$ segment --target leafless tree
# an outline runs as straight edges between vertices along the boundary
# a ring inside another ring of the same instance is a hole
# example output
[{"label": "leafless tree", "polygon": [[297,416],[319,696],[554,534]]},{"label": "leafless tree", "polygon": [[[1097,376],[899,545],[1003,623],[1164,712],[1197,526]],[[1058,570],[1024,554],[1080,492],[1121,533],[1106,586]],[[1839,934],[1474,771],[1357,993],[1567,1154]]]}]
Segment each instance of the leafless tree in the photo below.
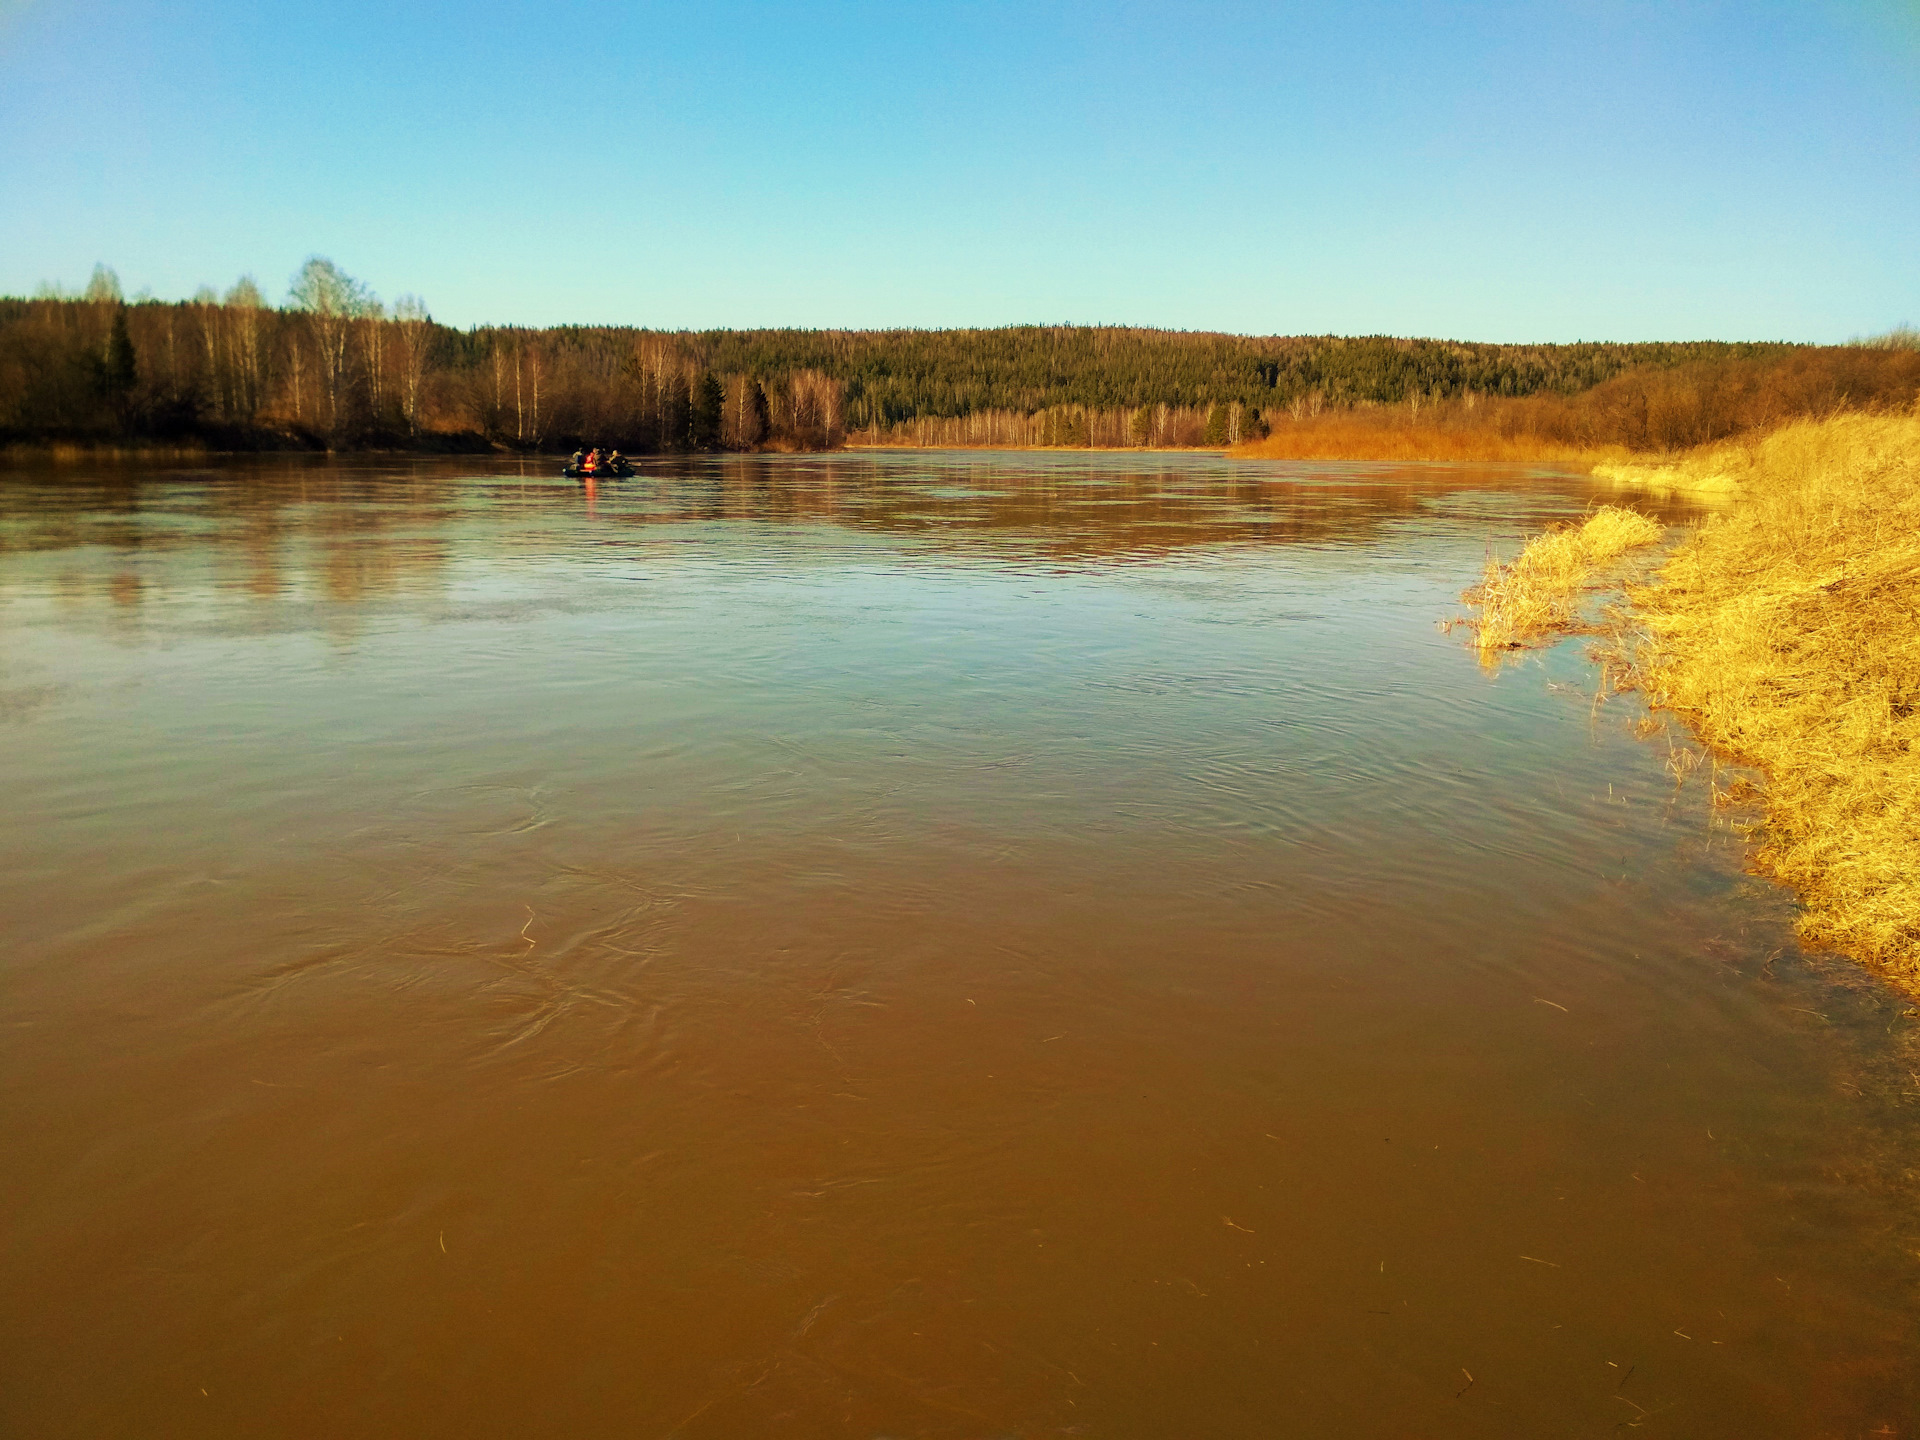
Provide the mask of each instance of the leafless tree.
[{"label": "leafless tree", "polygon": [[383,419],[386,395],[386,320],[384,306],[370,295],[357,317],[356,324],[360,337],[369,406],[375,424],[379,425]]},{"label": "leafless tree", "polygon": [[326,399],[328,428],[338,431],[341,397],[346,377],[348,342],[354,321],[374,302],[368,287],[342,272],[329,258],[312,256],[296,275],[290,288],[290,303],[306,314],[309,332],[317,352]]},{"label": "leafless tree", "polygon": [[542,346],[538,342],[527,348],[527,366],[531,383],[531,438],[535,446],[539,446],[542,436],[540,409],[541,385],[545,364]]},{"label": "leafless tree", "polygon": [[294,419],[296,423],[304,423],[302,347],[298,335],[294,334],[287,337]]},{"label": "leafless tree", "polygon": [[85,300],[96,305],[115,305],[123,303],[124,298],[121,283],[115,271],[102,262],[95,266],[84,294]]},{"label": "leafless tree", "polygon": [[504,411],[503,390],[505,359],[500,337],[496,333],[490,337],[489,357],[491,362],[492,384],[492,407],[488,422],[488,429],[498,432]]},{"label": "leafless tree", "polygon": [[419,398],[425,363],[428,329],[430,318],[425,302],[417,295],[407,294],[396,299],[393,313],[403,344],[400,366],[401,403],[403,415],[411,433],[417,434],[419,429]]},{"label": "leafless tree", "polygon": [[242,417],[251,418],[258,410],[262,402],[263,379],[260,346],[260,314],[265,301],[251,276],[242,276],[225,296],[224,306],[231,319],[230,334],[235,363],[238,410]]},{"label": "leafless tree", "polygon": [[229,412],[227,393],[227,368],[223,363],[222,330],[218,296],[210,286],[201,285],[195,293],[191,302],[199,333],[205,368],[205,393],[215,415],[225,419]]}]

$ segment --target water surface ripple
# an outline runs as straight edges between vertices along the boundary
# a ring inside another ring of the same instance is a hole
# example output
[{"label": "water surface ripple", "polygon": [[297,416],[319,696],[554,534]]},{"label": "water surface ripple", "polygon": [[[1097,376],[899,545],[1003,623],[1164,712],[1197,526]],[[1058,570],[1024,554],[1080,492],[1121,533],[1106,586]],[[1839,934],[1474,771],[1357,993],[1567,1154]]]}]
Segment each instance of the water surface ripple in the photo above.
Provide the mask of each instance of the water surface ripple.
[{"label": "water surface ripple", "polygon": [[1543,470],[1228,462],[1212,456],[875,454],[668,461],[588,493],[531,462],[238,462],[166,471],[17,467],[0,475],[1,1132],[0,1429],[22,1436],[1613,1436],[1880,1436],[1918,1415],[1913,1020],[1890,991],[1794,944],[1787,899],[1741,873],[1741,839],[1595,681],[1577,641],[1491,676],[1436,625],[1487,553],[1594,502],[1589,481]]}]

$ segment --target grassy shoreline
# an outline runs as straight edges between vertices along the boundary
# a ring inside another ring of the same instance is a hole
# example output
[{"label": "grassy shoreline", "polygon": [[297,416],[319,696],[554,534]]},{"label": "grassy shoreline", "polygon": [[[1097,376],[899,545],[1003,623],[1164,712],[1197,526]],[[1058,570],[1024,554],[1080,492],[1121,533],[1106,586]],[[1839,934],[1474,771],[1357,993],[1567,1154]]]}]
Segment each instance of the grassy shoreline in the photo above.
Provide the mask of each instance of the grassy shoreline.
[{"label": "grassy shoreline", "polygon": [[1472,632],[1482,664],[1496,665],[1502,652],[1523,648],[1530,642],[1569,631],[1576,625],[1576,610],[1595,575],[1629,552],[1657,541],[1664,531],[1660,523],[1622,506],[1601,506],[1578,525],[1555,527],[1534,538],[1511,562],[1490,557],[1481,581],[1461,596],[1479,612],[1469,619],[1446,622],[1447,630],[1463,624]]},{"label": "grassy shoreline", "polygon": [[[1627,488],[1718,497],[1726,504],[1680,538],[1652,578],[1629,584],[1611,636],[1621,682],[1681,719],[1711,753],[1760,772],[1762,784],[1725,798],[1758,798],[1764,817],[1753,829],[1751,863],[1798,893],[1802,940],[1848,954],[1910,992],[1920,995],[1920,409],[1910,413],[1834,415],[1695,450],[1667,464],[1642,461],[1596,467],[1595,475]],[[1660,533],[1653,523],[1607,506],[1576,527],[1548,531],[1509,563],[1491,562],[1481,583],[1462,596],[1480,612],[1467,621],[1487,662],[1502,650],[1570,629],[1575,605],[1599,565]]]},{"label": "grassy shoreline", "polygon": [[1791,424],[1764,437],[1707,448],[1642,478],[1648,483],[1718,490],[1733,497],[1730,508],[1707,519],[1679,545],[1652,581],[1628,588],[1630,678],[1653,705],[1681,716],[1711,751],[1761,771],[1765,819],[1755,833],[1754,866],[1794,888],[1803,902],[1799,930],[1806,941],[1847,953],[1920,995],[1920,411],[1901,415],[1845,415]]}]

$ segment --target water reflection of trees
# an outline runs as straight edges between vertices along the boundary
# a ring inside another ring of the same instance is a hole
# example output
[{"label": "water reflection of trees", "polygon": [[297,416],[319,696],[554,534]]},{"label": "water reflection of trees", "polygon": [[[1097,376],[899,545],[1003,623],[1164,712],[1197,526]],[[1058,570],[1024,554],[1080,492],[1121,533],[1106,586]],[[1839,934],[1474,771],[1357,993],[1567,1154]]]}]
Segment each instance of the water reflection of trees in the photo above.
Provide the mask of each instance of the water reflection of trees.
[{"label": "water reflection of trees", "polygon": [[168,472],[31,480],[0,489],[0,592],[53,583],[21,562],[35,553],[60,552],[65,598],[103,600],[125,613],[194,589],[243,595],[262,604],[316,603],[341,612],[441,595],[453,555],[511,564],[537,562],[577,547],[565,528],[591,522],[602,541],[688,524],[808,525],[961,553],[1060,559],[1151,559],[1190,548],[1240,544],[1365,543],[1381,526],[1478,492],[1522,490],[1543,498],[1584,501],[1590,482],[1570,472],[1482,466],[1246,463],[1177,455],[869,452],[837,455],[685,457],[649,462],[633,479],[584,488],[558,479],[547,462],[402,460],[244,462]]},{"label": "water reflection of trees", "polygon": [[[20,594],[37,587],[69,604],[104,599],[122,611],[196,592],[235,592],[262,602],[302,600],[352,608],[396,597],[437,593],[443,587],[448,555],[447,524],[458,513],[446,474],[396,475],[309,465],[279,465],[167,471],[157,476],[115,475],[50,483],[15,483],[0,491],[0,591]],[[56,555],[60,558],[53,580],[31,557]]]},{"label": "water reflection of trees", "polygon": [[1246,544],[1364,542],[1383,524],[1415,515],[1452,496],[1519,487],[1536,495],[1586,499],[1591,483],[1573,472],[1490,466],[1299,464],[1281,467],[1145,456],[1084,457],[957,452],[941,456],[730,457],[649,467],[638,481],[600,488],[599,514],[612,521],[647,526],[696,522],[815,523],[933,543],[980,541],[1050,557],[1149,558],[1192,547]]}]

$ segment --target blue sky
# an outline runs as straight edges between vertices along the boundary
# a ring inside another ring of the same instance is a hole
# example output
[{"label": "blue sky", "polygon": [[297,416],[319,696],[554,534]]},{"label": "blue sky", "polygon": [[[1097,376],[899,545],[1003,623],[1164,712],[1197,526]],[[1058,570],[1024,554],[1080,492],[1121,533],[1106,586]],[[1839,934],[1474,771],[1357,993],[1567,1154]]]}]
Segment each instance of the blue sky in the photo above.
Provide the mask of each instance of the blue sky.
[{"label": "blue sky", "polygon": [[455,4],[114,3],[110,0],[0,0],[0,293],[83,283],[96,260],[165,298],[251,272],[275,300],[306,255],[324,253],[386,297],[418,291],[447,323],[869,326],[1081,322],[1286,333],[1402,333],[1493,340],[1712,338],[1838,340],[1920,318],[1920,0],[1777,4],[1089,4],[605,4],[588,0]]}]

